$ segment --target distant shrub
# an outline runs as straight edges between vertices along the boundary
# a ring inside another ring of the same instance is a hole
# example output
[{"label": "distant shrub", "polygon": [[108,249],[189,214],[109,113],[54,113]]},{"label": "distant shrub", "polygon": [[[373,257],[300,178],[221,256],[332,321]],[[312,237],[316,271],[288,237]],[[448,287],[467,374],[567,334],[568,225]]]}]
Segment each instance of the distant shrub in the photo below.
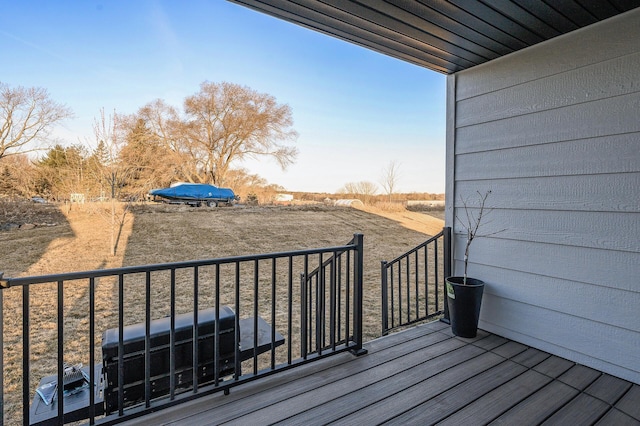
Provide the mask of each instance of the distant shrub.
[{"label": "distant shrub", "polygon": [[254,193],[249,193],[247,196],[246,200],[246,204],[249,205],[254,206],[258,205],[258,196]]}]

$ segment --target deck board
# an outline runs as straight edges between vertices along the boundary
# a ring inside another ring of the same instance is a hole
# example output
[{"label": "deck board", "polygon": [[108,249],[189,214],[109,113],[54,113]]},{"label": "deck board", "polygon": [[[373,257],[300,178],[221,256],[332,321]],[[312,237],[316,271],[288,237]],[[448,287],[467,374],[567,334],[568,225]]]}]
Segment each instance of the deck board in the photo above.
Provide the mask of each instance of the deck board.
[{"label": "deck board", "polygon": [[219,393],[204,397],[129,421],[123,424],[194,425],[224,425],[269,424],[296,425],[337,424],[342,425],[382,424],[489,424],[498,425],[525,424],[577,424],[598,422],[602,424],[640,424],[640,387],[592,369],[483,331],[475,339],[463,339],[452,336],[449,327],[439,321],[406,330],[366,343],[368,354],[358,357],[345,353],[232,388],[230,396]]},{"label": "deck board", "polygon": [[317,375],[297,379],[279,387],[275,393],[264,393],[247,402],[241,411],[226,412],[219,419],[219,424],[224,424],[228,420],[232,425],[234,419],[241,418],[240,423],[247,424],[254,424],[266,415],[274,421],[282,420],[294,414],[296,409],[312,407],[317,404],[339,396],[346,395],[374,382],[386,379],[390,374],[394,374],[405,368],[409,368],[419,364],[424,356],[435,356],[448,352],[462,345],[458,342],[452,342],[440,333],[434,333],[423,337],[406,342],[403,346],[406,350],[400,350],[398,345],[391,346],[378,352],[379,357],[372,357],[368,359],[344,364],[326,371],[322,376]]},{"label": "deck board", "polygon": [[525,367],[511,362],[503,362],[498,365],[458,385],[419,405],[411,410],[393,418],[390,423],[398,425],[415,425],[434,424],[443,420],[475,401],[478,395],[482,395],[508,382],[525,371]]},{"label": "deck board", "polygon": [[539,364],[550,356],[550,354],[541,351],[534,348],[528,348],[528,349],[513,357],[513,361],[521,364],[529,368]]},{"label": "deck board", "polygon": [[637,419],[640,419],[640,385],[633,385],[631,389],[616,403],[615,408]]},{"label": "deck board", "polygon": [[559,377],[558,380],[581,391],[585,389],[599,377],[602,373],[598,371],[582,365],[575,365]]},{"label": "deck board", "polygon": [[607,374],[603,374],[592,384],[585,390],[585,393],[603,401],[608,404],[612,405],[617,401],[628,391],[632,384],[620,380]]},{"label": "deck board", "polygon": [[406,411],[411,410],[418,406],[423,402],[435,398],[445,390],[457,385],[490,368],[502,362],[501,358],[497,355],[486,352],[467,360],[453,368],[448,369],[426,380],[388,397],[374,405],[369,405],[364,409],[353,413],[340,420],[340,424],[352,425],[371,424],[392,420]]},{"label": "deck board", "polygon": [[566,425],[570,424],[579,425],[585,425],[592,424],[605,415],[610,407],[605,402],[584,393],[582,393],[565,405],[542,424],[545,425]]},{"label": "deck board", "polygon": [[[451,368],[472,356],[478,355],[482,351],[471,346],[464,346],[437,358],[427,363],[406,370],[390,379],[382,380],[372,385],[341,398],[337,398],[286,420],[283,424],[307,424],[309,418],[321,418],[328,422],[346,420],[349,415],[368,406],[376,405],[385,399],[393,395],[400,394],[408,388],[438,374],[444,370]],[[358,419],[362,419],[360,415],[357,415]]]},{"label": "deck board", "polygon": [[624,413],[616,409],[612,409],[601,419],[596,423],[596,426],[621,426],[625,425],[636,426],[640,423],[639,421]]},{"label": "deck board", "polygon": [[438,424],[456,426],[456,425],[485,424],[495,419],[497,415],[505,412],[537,391],[549,383],[553,379],[532,370],[528,370],[512,380],[497,388],[460,409]]},{"label": "deck board", "polygon": [[391,376],[398,374],[407,369],[413,369],[421,364],[427,359],[433,358],[449,352],[458,345],[451,345],[451,339],[447,341],[430,346],[393,359],[369,369],[358,372],[351,371],[347,368],[340,372],[341,379],[335,380],[326,379],[313,386],[307,386],[303,389],[296,383],[290,384],[290,390],[297,394],[286,399],[282,398],[277,403],[269,405],[257,410],[252,410],[244,416],[228,423],[222,424],[259,424],[260,420],[267,416],[273,421],[280,421],[289,417],[298,410],[304,410],[319,404],[323,404],[337,398],[346,397],[352,394],[360,392],[363,388],[387,379]]},{"label": "deck board", "polygon": [[499,425],[507,426],[517,424],[522,424],[525,418],[528,424],[534,425],[539,424],[578,395],[579,391],[569,386],[558,381],[553,381],[535,393],[495,419],[490,425],[494,426]]},{"label": "deck board", "polygon": [[555,378],[559,377],[576,364],[573,363],[565,359],[555,356],[551,356],[539,364],[533,367],[533,369],[541,373],[549,376]]}]

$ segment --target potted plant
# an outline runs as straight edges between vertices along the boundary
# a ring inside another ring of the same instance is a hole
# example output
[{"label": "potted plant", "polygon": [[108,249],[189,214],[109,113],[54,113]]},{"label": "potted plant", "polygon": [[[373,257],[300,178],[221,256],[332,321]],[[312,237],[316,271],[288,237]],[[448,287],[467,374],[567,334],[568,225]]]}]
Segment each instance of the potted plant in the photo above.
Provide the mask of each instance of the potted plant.
[{"label": "potted plant", "polygon": [[456,219],[466,232],[466,242],[464,256],[464,271],[463,276],[453,276],[445,279],[450,322],[453,334],[460,337],[471,338],[476,337],[484,286],[484,282],[478,279],[467,276],[470,245],[475,238],[491,235],[496,233],[482,235],[478,233],[482,222],[488,212],[485,208],[486,201],[491,191],[482,194],[478,191],[480,202],[480,209],[476,216],[469,208],[466,201],[462,200],[466,218],[463,222],[457,215]]}]

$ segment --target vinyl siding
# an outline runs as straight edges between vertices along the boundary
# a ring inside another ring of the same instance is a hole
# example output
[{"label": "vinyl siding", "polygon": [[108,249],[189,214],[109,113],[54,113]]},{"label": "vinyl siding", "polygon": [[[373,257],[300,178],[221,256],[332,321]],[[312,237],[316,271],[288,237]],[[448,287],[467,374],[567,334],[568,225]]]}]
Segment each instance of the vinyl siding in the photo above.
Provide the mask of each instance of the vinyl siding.
[{"label": "vinyl siding", "polygon": [[498,233],[472,242],[469,274],[486,282],[480,326],[487,330],[612,374],[640,384],[640,10],[636,10],[448,77],[447,160],[447,223],[454,226],[454,272],[462,274],[464,237],[455,218],[465,216],[461,201],[466,199],[472,212],[477,212],[477,193],[492,190],[487,206],[492,210],[481,233]]}]

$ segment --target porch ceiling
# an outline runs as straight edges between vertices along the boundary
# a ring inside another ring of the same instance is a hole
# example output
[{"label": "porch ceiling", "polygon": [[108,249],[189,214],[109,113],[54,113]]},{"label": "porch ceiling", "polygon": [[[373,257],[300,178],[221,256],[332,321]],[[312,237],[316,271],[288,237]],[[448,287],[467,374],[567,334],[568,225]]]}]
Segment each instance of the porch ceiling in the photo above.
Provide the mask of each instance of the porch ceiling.
[{"label": "porch ceiling", "polygon": [[230,0],[249,7],[306,27],[445,74],[451,74],[600,21],[640,6],[640,0],[563,0],[559,1],[539,0],[351,0]]}]

